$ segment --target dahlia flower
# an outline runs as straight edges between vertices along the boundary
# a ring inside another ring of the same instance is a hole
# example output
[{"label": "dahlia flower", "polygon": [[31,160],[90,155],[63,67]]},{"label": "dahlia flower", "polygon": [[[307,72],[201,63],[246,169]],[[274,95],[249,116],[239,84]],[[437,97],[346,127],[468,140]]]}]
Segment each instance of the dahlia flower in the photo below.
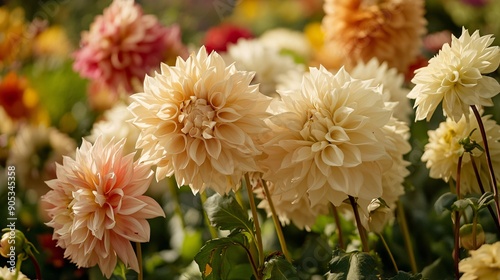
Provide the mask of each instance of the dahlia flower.
[{"label": "dahlia flower", "polygon": [[[430,171],[430,177],[438,179],[443,179],[446,183],[451,178],[456,181],[456,176],[458,164],[458,158],[463,154],[461,173],[461,193],[465,194],[472,193],[482,193],[478,185],[469,153],[464,153],[463,147],[459,144],[459,140],[466,138],[470,135],[470,139],[476,141],[477,144],[484,146],[477,122],[474,117],[470,117],[470,121],[468,124],[464,115],[458,122],[453,121],[449,116],[445,121],[440,123],[439,127],[435,130],[428,130],[429,142],[425,146],[421,161],[426,162],[426,166]],[[496,178],[500,177],[500,150],[500,126],[489,116],[483,116],[482,121],[484,125],[486,134],[490,138],[488,142],[492,161],[496,174]],[[489,180],[489,173],[486,161],[486,157],[484,153],[478,149],[473,149],[472,155],[479,171],[481,180],[485,185]]]},{"label": "dahlia flower", "polygon": [[180,185],[189,185],[194,193],[210,187],[221,195],[237,188],[244,173],[259,170],[254,158],[261,154],[257,138],[268,130],[264,121],[268,116],[266,110],[270,102],[269,98],[260,93],[257,85],[250,85],[255,74],[244,71],[238,71],[234,65],[227,66],[221,56],[214,52],[208,56],[203,46],[197,54],[193,54],[186,60],[179,58],[175,66],[161,65],[161,73],[145,79],[144,92],[131,95],[133,101],[129,107],[134,116],[133,122],[141,131],[136,148],[143,148],[142,161],[157,165],[156,176],[157,181],[173,174]]},{"label": "dahlia flower", "polygon": [[117,103],[114,107],[104,113],[103,119],[95,123],[94,124],[90,135],[86,138],[93,143],[100,136],[106,143],[111,142],[113,138],[116,139],[126,139],[124,146],[124,153],[128,154],[136,151],[135,146],[140,132],[138,128],[131,123],[133,116],[124,103]]},{"label": "dahlia flower", "polygon": [[265,46],[269,48],[276,48],[279,52],[288,54],[288,53],[306,63],[312,55],[313,51],[311,44],[305,34],[301,32],[290,29],[284,28],[274,28],[276,29],[271,29],[265,32],[260,36],[258,40]]},{"label": "dahlia flower", "polygon": [[276,86],[280,77],[291,71],[303,71],[303,66],[295,63],[292,57],[288,55],[281,54],[278,48],[270,47],[257,39],[250,40],[240,39],[237,43],[229,46],[225,58],[228,63],[234,63],[239,70],[250,71],[255,71],[255,78],[253,83],[259,84],[260,91],[265,95],[272,96],[276,94]]},{"label": "dahlia flower", "polygon": [[23,8],[19,7],[9,10],[6,5],[0,7],[0,70],[12,63],[22,58],[27,55],[31,37],[27,30],[27,25],[25,21],[25,13]]},{"label": "dahlia flower", "polygon": [[37,194],[36,198],[48,191],[45,181],[56,177],[56,162],[62,163],[63,156],[69,156],[73,155],[76,148],[76,144],[74,140],[65,134],[52,127],[25,125],[20,128],[13,142],[8,159],[8,164],[16,166],[16,172],[20,188],[25,190],[29,189],[35,191]]},{"label": "dahlia flower", "polygon": [[273,106],[278,113],[272,120],[274,126],[272,134],[264,145],[264,151],[269,157],[262,161],[266,168],[263,178],[276,184],[279,192],[286,200],[297,201],[307,193],[312,206],[331,203],[338,207],[349,196],[370,200],[382,196],[382,174],[391,168],[391,158],[384,144],[387,140],[384,129],[391,117],[391,111],[384,103],[380,88],[371,87],[370,82],[353,79],[343,68],[335,76],[322,67],[310,69],[310,74],[304,76],[301,90],[281,91],[282,101],[274,101],[282,106]]},{"label": "dahlia flower", "polygon": [[34,114],[33,112],[38,104],[38,95],[29,85],[27,79],[18,75],[14,72],[10,72],[0,80],[0,106],[4,108],[5,112],[13,119],[28,118]]},{"label": "dahlia flower", "polygon": [[372,80],[372,86],[382,85],[383,89],[382,93],[384,101],[389,102],[396,102],[393,115],[398,119],[409,123],[409,116],[413,111],[409,100],[406,96],[410,90],[403,86],[404,82],[404,75],[400,73],[394,68],[389,68],[386,62],[380,63],[377,58],[372,58],[366,63],[361,61],[349,72],[353,78],[364,80]]},{"label": "dahlia flower", "polygon": [[77,149],[75,158],[64,157],[62,165],[57,164],[57,178],[46,182],[51,190],[41,198],[48,205],[46,210],[52,220],[46,224],[54,229],[53,238],[57,240],[57,245],[65,250],[64,256],[79,267],[89,267],[98,265],[105,276],[110,277],[117,263],[117,257],[128,267],[139,272],[139,264],[133,248],[130,242],[148,242],[150,237],[150,228],[147,219],[165,215],[158,202],[142,194],[148,189],[153,173],[149,165],[133,161],[134,153],[123,155],[124,140],[105,144],[102,138],[98,138],[93,146],[84,139],[81,147]]},{"label": "dahlia flower", "polygon": [[415,100],[416,114],[416,121],[426,118],[428,122],[441,101],[444,115],[450,117],[457,123],[464,116],[469,121],[469,109],[470,105],[493,106],[491,98],[500,92],[500,84],[494,78],[482,75],[495,71],[498,67],[500,62],[500,48],[496,46],[490,46],[494,39],[492,35],[480,36],[477,30],[471,36],[467,30],[463,27],[462,34],[459,38],[452,36],[451,45],[445,44],[436,56],[430,59],[428,66],[415,70],[416,74],[412,80],[415,86],[407,96]]},{"label": "dahlia flower", "polygon": [[331,47],[342,50],[340,57],[348,69],[352,68],[359,60],[367,62],[375,56],[380,62],[387,61],[389,68],[395,68],[404,73],[418,54],[421,43],[420,37],[426,33],[426,21],[424,17],[424,0],[384,0],[380,1],[364,0],[326,0],[324,6],[325,16],[322,22],[326,37],[326,41]]},{"label": "dahlia flower", "polygon": [[470,257],[464,259],[460,261],[459,266],[459,270],[464,273],[460,279],[463,280],[488,279],[500,279],[500,241],[492,244],[484,244],[478,249],[469,251]]},{"label": "dahlia flower", "polygon": [[100,80],[120,92],[124,91],[129,93],[140,87],[145,75],[152,70],[157,68],[160,63],[166,59],[167,54],[174,56],[186,54],[180,40],[179,26],[163,27],[153,15],[144,15],[141,7],[132,0],[114,0],[110,6],[104,10],[103,15],[98,16],[92,24],[89,31],[83,33],[81,41],[82,48],[75,53],[74,69],[83,76],[95,80]]},{"label": "dahlia flower", "polygon": [[225,23],[211,28],[206,32],[203,42],[203,44],[206,48],[207,52],[215,51],[219,53],[228,51],[227,50],[228,45],[236,43],[240,38],[249,39],[254,37],[251,31],[248,29],[231,24]]}]

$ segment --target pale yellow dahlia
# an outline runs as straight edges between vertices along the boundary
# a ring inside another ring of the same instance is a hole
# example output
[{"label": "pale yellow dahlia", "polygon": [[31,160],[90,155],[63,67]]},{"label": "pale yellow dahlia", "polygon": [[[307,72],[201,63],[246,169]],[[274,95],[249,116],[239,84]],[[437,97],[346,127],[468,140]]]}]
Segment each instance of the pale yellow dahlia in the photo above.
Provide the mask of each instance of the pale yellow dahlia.
[{"label": "pale yellow dahlia", "polygon": [[326,38],[325,39],[328,46],[341,51],[340,57],[349,70],[361,60],[367,62],[373,57],[377,57],[379,61],[386,61],[391,68],[395,68],[404,74],[419,52],[421,44],[421,37],[426,31],[426,21],[424,17],[424,0],[419,0],[326,0],[324,6],[325,16],[322,23]]},{"label": "pale yellow dahlia", "polygon": [[266,166],[264,178],[276,184],[285,199],[296,202],[307,193],[312,206],[331,202],[338,207],[349,196],[367,200],[380,197],[383,193],[382,174],[391,168],[392,160],[386,148],[386,133],[384,129],[391,117],[391,111],[384,103],[380,88],[370,86],[370,82],[353,79],[343,68],[335,76],[322,67],[310,69],[309,75],[304,75],[301,90],[281,91],[282,101],[274,101],[280,105],[279,112],[273,119],[273,132],[265,146],[265,151],[268,156],[263,162]]},{"label": "pale yellow dahlia", "polygon": [[236,188],[244,173],[259,170],[254,158],[262,153],[256,139],[268,129],[264,121],[269,116],[266,111],[271,99],[260,93],[257,85],[250,85],[254,75],[250,72],[238,71],[234,65],[226,65],[222,57],[213,51],[209,56],[203,46],[197,54],[193,54],[186,60],[178,58],[175,66],[161,65],[161,72],[152,77],[146,77],[144,87],[145,92],[136,94],[131,97],[133,101],[129,108],[134,116],[133,122],[141,131],[136,148],[143,148],[142,161],[157,165],[156,174],[157,181],[173,174],[180,185],[189,185],[195,193],[208,187],[223,195]]},{"label": "pale yellow dahlia", "polygon": [[469,251],[470,257],[464,259],[460,261],[459,265],[459,269],[463,274],[460,279],[463,280],[495,280],[500,278],[500,241],[492,244],[484,244],[478,249]]},{"label": "pale yellow dahlia", "polygon": [[498,68],[500,61],[500,48],[496,46],[490,46],[494,40],[493,35],[480,36],[479,31],[475,31],[472,35],[464,28],[459,38],[452,36],[451,45],[445,44],[436,56],[430,59],[428,66],[415,70],[416,74],[412,80],[415,86],[407,96],[415,100],[416,114],[416,120],[430,119],[441,101],[444,115],[450,117],[457,122],[464,116],[469,121],[469,109],[470,105],[493,106],[491,98],[500,92],[500,84],[494,78],[483,75],[493,72]]},{"label": "pale yellow dahlia", "polygon": [[134,162],[134,153],[126,154],[122,153],[125,140],[105,144],[102,138],[98,138],[93,146],[84,139],[81,147],[77,150],[75,158],[64,157],[62,165],[57,164],[57,179],[49,180],[46,184],[52,189],[41,198],[45,203],[47,212],[51,219],[46,225],[54,228],[53,239],[57,240],[57,245],[65,250],[64,257],[69,259],[79,267],[90,267],[98,265],[105,276],[109,278],[112,274],[118,259],[135,271],[139,271],[139,264],[133,248],[130,242],[148,242],[150,237],[150,228],[147,219],[165,215],[160,205],[153,199],[143,195],[149,187],[153,174],[150,165]]},{"label": "pale yellow dahlia", "polygon": [[389,68],[386,62],[380,63],[378,59],[374,57],[366,63],[361,61],[349,72],[353,78],[365,80],[371,80],[373,86],[383,85],[383,89],[382,93],[385,102],[397,102],[395,105],[393,115],[401,121],[409,122],[410,115],[413,111],[409,100],[406,96],[410,90],[404,87],[404,75],[400,73],[394,68]]},{"label": "pale yellow dahlia", "polygon": [[[422,161],[426,162],[426,166],[430,172],[430,177],[438,179],[440,178],[447,182],[451,179],[457,180],[457,170],[459,157],[463,154],[460,189],[462,194],[473,193],[482,193],[477,182],[472,163],[470,153],[464,153],[463,146],[459,144],[459,140],[467,138],[473,129],[474,131],[469,138],[478,144],[484,146],[477,122],[474,117],[470,117],[469,124],[463,116],[457,123],[450,118],[442,122],[437,129],[428,131],[429,143],[425,145],[425,150],[422,156]],[[483,116],[482,121],[484,125],[486,134],[489,140],[488,142],[492,161],[496,173],[496,178],[500,177],[500,139],[500,126],[489,116]],[[489,173],[485,154],[477,148],[473,150],[473,157],[479,171],[481,181],[488,192]]]}]

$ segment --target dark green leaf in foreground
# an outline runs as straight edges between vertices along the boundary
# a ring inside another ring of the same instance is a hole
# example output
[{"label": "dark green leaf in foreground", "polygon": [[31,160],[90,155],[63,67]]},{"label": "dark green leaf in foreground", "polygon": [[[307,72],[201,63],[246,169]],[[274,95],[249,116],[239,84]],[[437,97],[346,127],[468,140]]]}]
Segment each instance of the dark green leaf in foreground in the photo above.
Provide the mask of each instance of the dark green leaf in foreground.
[{"label": "dark green leaf in foreground", "polygon": [[339,249],[334,250],[332,259],[329,264],[330,271],[327,275],[327,280],[346,280],[350,279],[369,280],[379,280],[379,273],[376,260],[370,254],[356,251],[347,253]]},{"label": "dark green leaf in foreground", "polygon": [[[248,245],[247,237],[241,233],[230,235],[232,236],[209,240],[200,250],[200,252],[196,255],[194,259],[197,263],[202,274],[203,279],[210,280],[237,279],[233,272],[244,271],[247,279],[248,279],[247,271],[251,271],[250,263],[245,258],[245,263],[250,267],[246,269],[242,269],[241,264],[236,262],[239,258],[237,257],[245,253],[245,249]],[[241,279],[245,278],[243,275]]]},{"label": "dark green leaf in foreground", "polygon": [[218,194],[215,194],[209,197],[204,205],[206,212],[211,223],[222,230],[232,230],[241,229],[245,230],[249,232],[253,232],[253,223],[249,220],[248,215],[237,202],[234,197],[230,196],[222,196]]},{"label": "dark green leaf in foreground", "polygon": [[299,278],[296,271],[295,267],[282,256],[275,256],[266,262],[265,264],[263,280],[298,280]]},{"label": "dark green leaf in foreground", "polygon": [[389,278],[389,280],[419,280],[423,279],[421,274],[419,274],[413,275],[406,272],[399,271],[398,274],[393,277]]},{"label": "dark green leaf in foreground", "polygon": [[440,196],[436,201],[434,205],[435,209],[438,214],[442,214],[445,210],[447,210],[451,211],[453,203],[457,200],[457,198],[456,194],[452,194],[451,192],[447,192]]}]

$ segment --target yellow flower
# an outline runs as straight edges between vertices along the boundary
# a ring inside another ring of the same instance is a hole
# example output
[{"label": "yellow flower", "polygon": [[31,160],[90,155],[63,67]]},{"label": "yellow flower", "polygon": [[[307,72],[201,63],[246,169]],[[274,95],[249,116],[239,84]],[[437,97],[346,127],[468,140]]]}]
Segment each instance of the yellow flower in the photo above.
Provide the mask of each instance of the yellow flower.
[{"label": "yellow flower", "polygon": [[464,27],[459,38],[452,36],[451,45],[445,44],[436,56],[430,59],[428,65],[415,71],[416,75],[411,81],[416,85],[407,96],[415,100],[416,114],[416,120],[426,119],[429,121],[437,107],[442,102],[443,113],[457,122],[464,116],[469,122],[469,109],[470,105],[493,106],[491,98],[500,92],[500,84],[494,78],[483,75],[492,72],[498,68],[500,61],[500,48],[496,46],[490,46],[494,40],[493,35],[480,36],[477,30],[471,36]]},{"label": "yellow flower", "polygon": [[[473,116],[468,124],[464,115],[457,123],[450,118],[442,122],[437,129],[428,131],[429,141],[425,146],[425,150],[422,156],[422,161],[426,162],[426,166],[430,171],[430,177],[438,179],[440,178],[447,182],[451,179],[456,180],[456,176],[458,164],[458,158],[463,154],[463,158],[461,172],[461,194],[476,193],[482,193],[477,182],[472,163],[470,153],[465,153],[463,148],[458,141],[470,135],[471,131],[475,130],[471,135],[470,139],[475,141],[483,147],[483,143],[476,119]],[[483,116],[482,121],[484,125],[486,134],[489,138],[488,144],[492,158],[492,163],[494,167],[500,167],[500,126],[489,116]],[[481,180],[485,185],[489,180],[489,173],[486,161],[485,154],[478,149],[473,149],[472,155],[479,171]],[[500,177],[499,168],[494,168],[496,172],[496,178]]]},{"label": "yellow flower", "polygon": [[460,279],[463,280],[485,280],[490,279],[492,280],[500,278],[500,241],[492,244],[484,244],[478,249],[469,251],[470,257],[464,259],[460,261],[459,266],[459,270],[464,273]]},{"label": "yellow flower", "polygon": [[133,122],[141,131],[136,148],[143,148],[142,161],[157,165],[156,176],[158,181],[167,176],[174,175],[180,185],[189,185],[194,193],[210,188],[221,194],[235,190],[244,173],[258,170],[255,157],[261,154],[258,138],[269,129],[263,121],[269,116],[266,111],[271,99],[260,93],[257,85],[250,85],[254,74],[246,71],[238,71],[234,65],[227,66],[222,58],[214,51],[208,56],[203,46],[196,54],[192,54],[186,61],[179,57],[175,66],[161,65],[161,73],[157,73],[154,77],[146,76],[143,93],[136,93],[131,97],[133,101],[129,107],[134,116]]}]

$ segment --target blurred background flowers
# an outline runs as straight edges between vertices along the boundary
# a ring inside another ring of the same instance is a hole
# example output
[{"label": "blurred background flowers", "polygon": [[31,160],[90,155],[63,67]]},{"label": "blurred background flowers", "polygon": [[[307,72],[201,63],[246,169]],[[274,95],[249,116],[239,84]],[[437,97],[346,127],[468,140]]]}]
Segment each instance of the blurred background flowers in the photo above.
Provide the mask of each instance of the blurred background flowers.
[{"label": "blurred background flowers", "polygon": [[[328,70],[337,71],[343,66],[356,79],[373,79],[373,85],[382,84],[383,101],[399,101],[394,113],[404,125],[391,122],[390,138],[406,137],[412,149],[400,160],[408,169],[393,171],[402,176],[410,172],[403,184],[406,192],[401,198],[403,211],[396,213],[405,217],[411,231],[415,260],[407,256],[403,233],[396,225],[377,229],[387,238],[401,270],[421,272],[430,279],[447,279],[453,274],[451,218],[435,211],[434,204],[440,195],[451,189],[448,183],[438,179],[446,172],[446,181],[450,176],[446,164],[437,165],[436,149],[443,149],[436,139],[452,130],[462,132],[463,119],[456,123],[436,114],[429,122],[413,122],[414,114],[406,95],[410,90],[414,70],[426,65],[428,60],[437,53],[443,44],[451,42],[451,33],[458,37],[463,27],[495,36],[494,46],[500,45],[500,0],[357,1],[309,0],[153,0],[131,1],[42,0],[38,1],[8,0],[0,3],[0,201],[7,201],[7,166],[16,166],[16,190],[17,226],[39,250],[38,258],[45,279],[102,279],[102,273],[96,268],[78,268],[63,257],[63,251],[52,238],[52,229],[45,225],[49,219],[39,198],[50,190],[44,181],[56,178],[56,163],[62,164],[64,155],[72,157],[83,141],[126,139],[124,152],[132,152],[140,132],[130,121],[133,116],[127,109],[132,94],[143,91],[143,77],[160,71],[160,63],[175,65],[178,56],[184,59],[205,44],[207,51],[216,50],[227,65],[233,63],[238,70],[256,71],[250,84],[260,84],[260,92],[275,98],[277,89],[300,90],[300,81],[310,66],[324,65]],[[161,205],[168,217],[151,219],[151,239],[143,246],[145,279],[200,279],[200,273],[193,259],[210,235],[204,221],[201,194],[194,195],[188,186],[177,188],[175,180],[169,178],[159,182],[153,181],[147,193]],[[338,241],[333,232],[333,217],[319,215],[329,212],[324,205],[311,206],[309,201],[299,200],[292,209],[282,205],[284,230],[301,279],[323,279],[329,259],[330,246]],[[485,121],[497,140],[500,117],[500,97],[492,98],[496,106],[484,108]],[[263,236],[268,247],[279,250],[279,245],[273,234],[272,221],[264,221]],[[357,243],[355,229],[348,217],[341,221],[350,242]],[[390,268],[390,260],[379,240],[373,243],[384,265]],[[21,271],[30,278],[35,278],[35,267],[26,261]],[[262,199],[260,216],[266,217],[265,195],[256,188],[257,197]],[[494,224],[485,223],[485,232],[495,231]],[[2,207],[0,221],[6,221],[7,214]],[[472,260],[466,266],[467,273],[473,273]],[[497,70],[489,75],[498,80],[499,74]],[[486,240],[495,240],[495,235],[487,235]],[[430,174],[422,155],[431,167]],[[306,206],[311,213],[299,211]],[[314,223],[309,218],[319,216]],[[0,268],[6,264],[2,258]]]}]

